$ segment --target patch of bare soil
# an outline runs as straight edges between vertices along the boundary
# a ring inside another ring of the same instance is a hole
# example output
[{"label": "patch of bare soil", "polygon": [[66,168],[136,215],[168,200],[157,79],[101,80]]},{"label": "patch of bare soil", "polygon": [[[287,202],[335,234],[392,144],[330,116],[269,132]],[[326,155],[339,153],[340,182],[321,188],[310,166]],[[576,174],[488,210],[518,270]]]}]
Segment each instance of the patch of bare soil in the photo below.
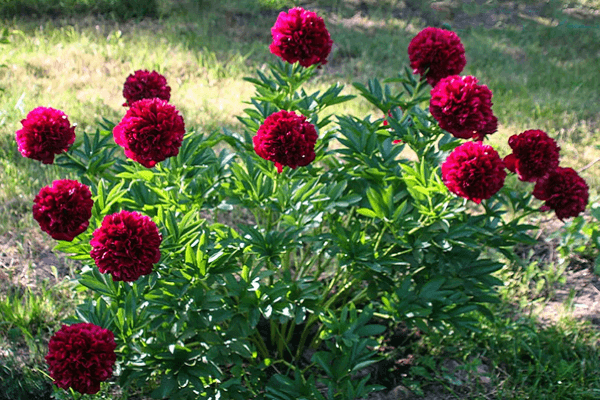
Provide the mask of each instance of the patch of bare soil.
[{"label": "patch of bare soil", "polygon": [[16,287],[21,290],[27,288],[34,290],[42,282],[56,283],[66,276],[72,274],[73,262],[67,259],[61,254],[55,255],[51,249],[55,242],[36,230],[32,230],[25,233],[7,233],[0,236],[0,296],[4,296],[9,290],[14,291]]},{"label": "patch of bare soil", "polygon": [[549,324],[556,323],[561,317],[570,316],[582,320],[587,320],[600,328],[600,278],[588,269],[576,271],[567,271],[565,285],[556,289],[555,294],[541,309],[538,314],[539,321],[545,324]]}]

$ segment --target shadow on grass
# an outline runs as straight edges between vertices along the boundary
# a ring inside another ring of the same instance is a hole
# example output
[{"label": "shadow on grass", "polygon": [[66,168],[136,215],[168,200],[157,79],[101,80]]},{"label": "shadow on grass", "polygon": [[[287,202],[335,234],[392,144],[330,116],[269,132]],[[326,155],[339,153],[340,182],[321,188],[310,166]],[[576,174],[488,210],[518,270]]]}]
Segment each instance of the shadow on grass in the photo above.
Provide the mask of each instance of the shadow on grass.
[{"label": "shadow on grass", "polygon": [[415,368],[408,373],[414,378],[404,383],[415,388],[443,391],[452,395],[444,398],[477,399],[489,398],[514,399],[559,399],[563,400],[596,399],[600,393],[600,334],[595,327],[572,320],[561,321],[556,325],[542,327],[535,319],[523,315],[508,305],[502,304],[494,308],[495,322],[481,319],[479,327],[481,331],[464,336],[456,335],[445,336],[434,334],[427,337],[420,343]]}]

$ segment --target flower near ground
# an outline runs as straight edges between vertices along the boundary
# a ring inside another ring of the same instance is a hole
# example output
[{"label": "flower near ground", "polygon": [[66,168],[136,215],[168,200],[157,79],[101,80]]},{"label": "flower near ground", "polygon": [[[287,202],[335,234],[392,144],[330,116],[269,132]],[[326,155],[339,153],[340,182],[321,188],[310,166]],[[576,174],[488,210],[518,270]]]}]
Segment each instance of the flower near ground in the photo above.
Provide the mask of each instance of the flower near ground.
[{"label": "flower near ground", "polygon": [[284,165],[293,169],[310,164],[315,158],[314,146],[318,137],[315,127],[307,121],[306,117],[295,113],[283,110],[273,114],[266,118],[253,139],[254,149],[257,154],[264,159],[274,162],[280,174]]},{"label": "flower near ground", "polygon": [[536,198],[545,202],[541,209],[543,211],[554,210],[557,217],[561,220],[571,217],[575,217],[584,211],[589,199],[589,188],[585,180],[578,175],[572,168],[557,167],[557,168],[538,180],[534,188],[533,194]]},{"label": "flower near ground", "polygon": [[513,153],[505,157],[504,161],[508,169],[513,173],[517,173],[520,180],[529,182],[533,182],[541,178],[558,167],[559,163],[559,155],[560,147],[556,144],[555,140],[551,138],[542,130],[527,130],[518,135],[514,135],[509,138],[508,144],[512,148]]},{"label": "flower near ground", "polygon": [[463,76],[454,75],[444,78],[431,90],[430,111],[433,116],[438,122],[441,128],[447,131],[457,138],[482,140],[484,136],[496,132],[498,122],[492,111],[492,94],[486,85],[478,85],[478,80],[472,76]]},{"label": "flower near ground", "polygon": [[126,101],[123,105],[126,106],[130,106],[136,101],[144,99],[159,98],[168,102],[170,99],[171,88],[167,85],[167,81],[165,77],[156,71],[138,70],[128,76],[125,82],[123,90],[123,95]]},{"label": "flower near ground", "polygon": [[87,186],[75,180],[64,180],[55,180],[51,186],[43,187],[35,198],[33,206],[33,217],[38,223],[41,229],[55,239],[60,240],[71,241],[78,235],[85,231],[89,225],[89,220],[91,217],[93,204],[91,192]]},{"label": "flower near ground", "polygon": [[116,143],[124,148],[126,156],[148,168],[154,167],[156,163],[178,154],[185,132],[184,120],[175,107],[164,100],[157,98],[143,99],[133,103],[119,124],[114,128],[113,132]]},{"label": "flower near ground", "polygon": [[70,388],[82,394],[96,394],[100,389],[100,383],[110,378],[113,373],[113,366],[116,360],[114,335],[111,331],[90,323],[79,323],[68,326],[64,325],[51,338],[48,345],[49,350],[45,358],[49,366],[49,373],[57,386],[66,390]]},{"label": "flower near ground", "polygon": [[137,212],[121,211],[121,212],[105,216],[100,227],[94,231],[93,238],[90,243],[92,247],[91,254],[101,273],[108,273],[112,275],[113,281],[121,281],[132,282],[137,280],[140,276],[152,273],[153,265],[159,261],[161,254],[159,249],[162,238],[155,223],[148,217]]},{"label": "flower near ground", "polygon": [[442,29],[432,27],[428,27],[423,30],[412,39],[409,45],[408,50],[411,68],[413,68],[413,73],[421,75],[426,74],[427,81],[433,88],[442,79],[449,76],[460,74],[466,65],[465,50],[458,36],[453,32]]},{"label": "flower near ground", "polygon": [[481,142],[467,142],[455,148],[442,165],[442,176],[445,184],[451,192],[479,204],[482,200],[490,198],[502,188],[506,175],[505,166],[502,160],[496,151],[491,146],[482,144]]},{"label": "flower near ground", "polygon": [[333,42],[322,18],[313,12],[305,10],[300,7],[289,9],[287,13],[281,12],[271,30],[273,41],[270,47],[271,53],[290,63],[298,62],[304,67],[309,67],[316,64],[323,65],[327,63],[327,58],[331,51]]},{"label": "flower near ground", "polygon": [[21,120],[22,128],[16,132],[16,138],[19,152],[25,157],[40,161],[45,164],[52,164],[54,161],[54,156],[68,150],[75,140],[75,126],[71,126],[68,118],[63,111],[47,107],[38,107],[28,113],[25,119]]}]

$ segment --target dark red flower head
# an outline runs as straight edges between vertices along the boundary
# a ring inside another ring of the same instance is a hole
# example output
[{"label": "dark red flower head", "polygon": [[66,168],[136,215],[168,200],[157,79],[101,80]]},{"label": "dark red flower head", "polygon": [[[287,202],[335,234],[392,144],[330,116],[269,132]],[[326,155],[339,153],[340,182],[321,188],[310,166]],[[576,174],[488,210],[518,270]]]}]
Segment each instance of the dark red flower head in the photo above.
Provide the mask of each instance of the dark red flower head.
[{"label": "dark red flower head", "polygon": [[161,254],[159,249],[162,239],[155,223],[148,217],[137,212],[121,211],[121,212],[105,216],[100,227],[94,231],[93,238],[90,243],[92,247],[91,254],[101,273],[111,273],[113,281],[122,281],[133,282],[141,276],[152,273],[153,265],[159,261]]},{"label": "dark red flower head", "polygon": [[45,164],[52,164],[54,161],[54,156],[67,150],[75,142],[75,126],[71,127],[67,116],[61,111],[56,109],[44,107],[38,107],[28,113],[25,119],[21,121],[22,129],[16,131],[16,139],[20,153],[25,157],[40,161]]},{"label": "dark red flower head", "polygon": [[315,158],[314,146],[318,137],[315,127],[307,121],[305,116],[283,110],[273,114],[266,118],[253,139],[254,149],[259,156],[267,160],[274,162],[280,174],[284,165],[293,169],[310,164]]},{"label": "dark red flower head", "polygon": [[135,102],[142,99],[159,98],[169,102],[171,89],[167,84],[166,78],[162,75],[155,71],[150,72],[147,70],[138,70],[128,76],[125,82],[123,90],[123,95],[126,100],[125,106],[130,106]]},{"label": "dark red flower head", "polygon": [[445,184],[451,192],[479,204],[484,199],[488,199],[500,190],[504,184],[506,175],[504,163],[497,153],[491,146],[482,144],[481,142],[466,142],[453,151],[442,165],[442,176]]},{"label": "dark red flower head", "polygon": [[560,220],[571,217],[576,217],[585,210],[589,197],[589,188],[585,180],[578,175],[574,169],[558,167],[537,181],[533,193],[534,197],[545,202],[542,211],[553,209]]},{"label": "dark red flower head", "polygon": [[309,67],[315,64],[326,64],[328,55],[331,51],[333,42],[322,18],[315,13],[299,7],[289,9],[288,13],[281,12],[275,24],[271,30],[273,41],[270,47],[271,53],[290,63],[298,62],[304,67]]},{"label": "dark red flower head", "polygon": [[431,90],[430,111],[439,124],[441,128],[449,132],[457,138],[482,140],[484,136],[496,132],[497,128],[497,119],[491,110],[492,102],[492,94],[486,85],[478,85],[478,80],[472,76],[463,77],[456,75],[444,78]]},{"label": "dark red flower head", "polygon": [[184,120],[176,108],[165,101],[158,98],[140,100],[132,104],[130,108],[119,124],[113,130],[115,142],[124,148],[126,156],[148,168],[153,167],[156,163],[178,154],[185,132]]},{"label": "dark red flower head", "polygon": [[551,171],[553,171],[559,166],[559,155],[560,147],[556,144],[555,140],[549,137],[544,131],[538,130],[528,130],[518,135],[514,135],[510,137],[508,143],[512,149],[513,153],[505,157],[504,161],[508,169],[512,172],[518,174],[520,180],[529,182],[533,182],[544,176]]},{"label": "dark red flower head", "polygon": [[64,325],[50,338],[48,353],[45,358],[49,366],[49,373],[57,386],[66,390],[70,388],[82,394],[96,394],[100,389],[100,383],[110,378],[113,373],[113,366],[116,360],[114,335],[111,331],[90,323],[78,323],[70,326]]},{"label": "dark red flower head", "polygon": [[88,227],[92,212],[93,203],[91,193],[88,187],[75,180],[68,180],[57,180],[53,182],[52,186],[43,187],[35,198],[33,208],[33,216],[40,226],[42,230],[50,235],[54,239],[59,240],[72,241],[76,236],[85,231]]},{"label": "dark red flower head", "polygon": [[459,38],[454,32],[432,27],[428,27],[423,30],[413,38],[409,45],[408,50],[411,68],[415,74],[423,75],[428,68],[429,70],[426,76],[427,81],[433,88],[442,79],[448,76],[460,74],[466,65],[465,50]]}]

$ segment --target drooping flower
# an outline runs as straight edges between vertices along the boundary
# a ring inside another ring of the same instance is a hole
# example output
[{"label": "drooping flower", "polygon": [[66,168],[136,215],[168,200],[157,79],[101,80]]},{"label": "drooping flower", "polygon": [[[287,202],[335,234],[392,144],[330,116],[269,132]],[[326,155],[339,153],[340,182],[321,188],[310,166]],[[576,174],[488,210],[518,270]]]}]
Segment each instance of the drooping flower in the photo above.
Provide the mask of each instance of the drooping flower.
[{"label": "drooping flower", "polygon": [[309,67],[315,64],[319,64],[323,65],[327,63],[327,58],[331,50],[333,42],[322,18],[313,12],[305,10],[300,7],[289,9],[287,13],[281,12],[271,30],[273,41],[270,47],[271,53],[281,58],[285,61],[291,63],[299,62],[304,67]]},{"label": "drooping flower", "polygon": [[47,107],[38,107],[28,113],[25,119],[21,121],[23,127],[15,133],[19,152],[25,157],[40,161],[45,164],[52,164],[54,161],[54,156],[68,150],[75,140],[75,126],[71,126],[68,118],[63,111]]},{"label": "drooping flower", "polygon": [[408,50],[411,68],[415,74],[424,75],[428,69],[426,76],[427,81],[433,88],[442,79],[449,76],[460,74],[466,65],[465,50],[459,38],[454,32],[432,27],[428,27],[423,30],[412,39],[409,45]]},{"label": "drooping flower", "polygon": [[94,231],[93,238],[90,243],[92,247],[91,254],[101,273],[111,273],[113,281],[120,281],[133,282],[141,276],[152,273],[153,265],[159,261],[161,254],[159,249],[162,238],[155,223],[148,217],[137,212],[121,211],[121,212],[105,216],[100,227]]},{"label": "drooping flower", "polygon": [[57,386],[66,390],[70,388],[82,394],[96,394],[100,389],[100,383],[110,378],[113,373],[113,366],[116,360],[114,334],[109,330],[90,323],[79,323],[68,326],[64,325],[52,337],[49,342],[49,350],[45,358],[49,366],[49,373]]},{"label": "drooping flower", "polygon": [[505,157],[504,161],[508,169],[512,172],[518,174],[520,180],[529,182],[533,182],[541,178],[558,167],[559,163],[559,155],[560,147],[556,144],[555,140],[549,137],[544,131],[538,130],[527,130],[518,135],[514,135],[509,138],[508,144],[512,148],[513,153]]},{"label": "drooping flower", "polygon": [[545,202],[542,211],[546,211],[551,209],[555,211],[557,217],[561,220],[571,217],[575,217],[584,211],[589,199],[589,188],[585,180],[578,175],[572,168],[557,167],[557,168],[541,178],[536,183],[533,193],[534,197]]},{"label": "drooping flower", "polygon": [[274,162],[280,174],[284,165],[293,169],[310,164],[315,158],[314,146],[318,137],[315,127],[307,121],[305,116],[282,110],[267,117],[259,129],[256,135],[253,139],[254,149],[257,154],[264,159]]},{"label": "drooping flower", "polygon": [[171,87],[167,85],[167,81],[165,77],[156,71],[138,70],[128,76],[125,82],[123,90],[123,95],[126,101],[123,105],[126,106],[131,106],[134,102],[143,99],[159,98],[168,102],[170,98]]},{"label": "drooping flower", "polygon": [[496,132],[498,122],[492,111],[492,94],[486,85],[479,85],[477,79],[471,75],[463,77],[456,75],[444,78],[431,90],[430,111],[439,124],[441,128],[449,132],[457,138],[482,140],[484,136]]},{"label": "drooping flower", "polygon": [[467,142],[455,148],[442,165],[442,176],[445,184],[451,192],[479,204],[482,200],[490,198],[502,188],[506,175],[504,163],[498,154],[491,146],[482,144],[481,142]]},{"label": "drooping flower", "polygon": [[157,98],[143,99],[133,103],[121,121],[113,130],[115,142],[124,148],[126,156],[148,168],[153,167],[156,163],[178,154],[185,132],[184,120],[175,107],[164,100]]},{"label": "drooping flower", "polygon": [[53,182],[52,186],[43,187],[35,198],[33,206],[33,217],[38,223],[41,229],[55,239],[60,240],[71,241],[78,235],[85,231],[89,225],[89,220],[91,217],[93,204],[91,192],[87,186],[75,180],[68,180],[57,180]]}]

